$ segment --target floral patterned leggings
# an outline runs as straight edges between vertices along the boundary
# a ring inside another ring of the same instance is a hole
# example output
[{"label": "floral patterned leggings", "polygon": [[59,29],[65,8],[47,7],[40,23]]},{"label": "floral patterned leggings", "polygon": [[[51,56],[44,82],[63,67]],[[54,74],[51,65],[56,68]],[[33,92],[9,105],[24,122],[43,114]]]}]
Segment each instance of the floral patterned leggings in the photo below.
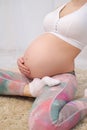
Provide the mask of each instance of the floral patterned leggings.
[{"label": "floral patterned leggings", "polygon": [[[75,93],[77,89],[77,85],[76,76],[70,73],[64,73],[66,74],[62,74],[58,75],[52,77],[55,79],[57,79],[61,81],[61,82],[59,85],[50,87],[48,86],[44,86],[43,91],[36,99],[32,107],[29,117],[29,130],[69,130],[73,128],[77,123],[87,115],[87,99],[86,97],[78,99],[79,100],[74,100]],[[4,70],[0,70],[0,95],[17,95],[24,96],[24,87],[29,83],[29,79],[18,73]]]}]

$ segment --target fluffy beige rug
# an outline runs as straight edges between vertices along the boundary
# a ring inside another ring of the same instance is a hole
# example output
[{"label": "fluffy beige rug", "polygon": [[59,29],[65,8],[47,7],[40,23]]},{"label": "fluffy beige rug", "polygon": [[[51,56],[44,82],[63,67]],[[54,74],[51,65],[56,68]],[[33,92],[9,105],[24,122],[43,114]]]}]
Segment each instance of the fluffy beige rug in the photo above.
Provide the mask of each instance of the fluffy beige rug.
[{"label": "fluffy beige rug", "polygon": [[[28,130],[28,121],[29,111],[31,107],[34,100],[30,98],[19,97],[15,96],[14,97],[8,96],[0,96],[0,130]],[[84,93],[84,90],[87,86],[87,70],[78,70],[80,69],[76,70],[76,74],[78,79],[78,90],[76,94],[76,98],[82,97]],[[87,118],[86,118],[82,120],[73,130],[87,130]]]}]

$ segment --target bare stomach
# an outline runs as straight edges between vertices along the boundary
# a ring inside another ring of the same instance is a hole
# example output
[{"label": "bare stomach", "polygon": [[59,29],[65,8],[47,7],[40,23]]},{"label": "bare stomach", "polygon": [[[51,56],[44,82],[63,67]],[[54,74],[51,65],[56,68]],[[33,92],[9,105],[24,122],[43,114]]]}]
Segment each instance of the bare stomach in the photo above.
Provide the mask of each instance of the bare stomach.
[{"label": "bare stomach", "polygon": [[62,40],[55,36],[49,33],[44,33],[46,34],[43,34],[33,41],[30,45],[25,52],[24,56],[24,60],[25,64],[30,70],[31,72],[30,77],[34,78],[37,77],[42,78],[44,76],[51,76],[62,73],[68,72],[73,70],[74,68],[74,59],[76,56],[80,51],[80,50],[68,44]]}]

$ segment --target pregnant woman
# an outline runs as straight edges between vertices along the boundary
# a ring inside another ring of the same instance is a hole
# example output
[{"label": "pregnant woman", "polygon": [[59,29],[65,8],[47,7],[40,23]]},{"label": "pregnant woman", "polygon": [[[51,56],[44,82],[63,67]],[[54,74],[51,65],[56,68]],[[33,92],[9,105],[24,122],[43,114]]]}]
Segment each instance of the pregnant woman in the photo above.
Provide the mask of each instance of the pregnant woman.
[{"label": "pregnant woman", "polygon": [[34,106],[33,106],[29,120],[29,125],[30,129],[28,130],[68,130],[74,127],[83,117],[87,115],[87,99],[86,97],[76,100],[72,101],[70,100],[74,99],[75,93],[77,87],[77,83],[75,74],[74,70],[75,66],[74,65],[74,61],[77,56],[83,49],[87,44],[87,0],[71,0],[71,1],[64,4],[52,12],[47,15],[44,20],[44,26],[45,32],[34,40],[27,49],[22,57],[18,59],[17,63],[19,69],[22,74],[15,73],[3,70],[0,71],[0,94],[15,95],[38,97],[35,101]]}]

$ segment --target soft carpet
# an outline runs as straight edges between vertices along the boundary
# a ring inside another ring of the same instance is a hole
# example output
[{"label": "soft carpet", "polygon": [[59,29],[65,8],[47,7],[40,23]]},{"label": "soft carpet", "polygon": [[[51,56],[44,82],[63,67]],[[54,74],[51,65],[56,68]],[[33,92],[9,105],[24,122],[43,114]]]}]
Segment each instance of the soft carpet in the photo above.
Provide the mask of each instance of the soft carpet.
[{"label": "soft carpet", "polygon": [[[28,123],[29,111],[31,108],[32,104],[34,100],[35,99],[25,97],[9,96],[0,96],[0,130],[28,130]],[[82,97],[84,93],[84,89],[87,88],[87,70],[84,70],[76,69],[76,73],[78,81],[78,90],[76,94],[76,98]],[[85,118],[81,121],[77,125],[73,130],[87,130],[87,117]]]}]

